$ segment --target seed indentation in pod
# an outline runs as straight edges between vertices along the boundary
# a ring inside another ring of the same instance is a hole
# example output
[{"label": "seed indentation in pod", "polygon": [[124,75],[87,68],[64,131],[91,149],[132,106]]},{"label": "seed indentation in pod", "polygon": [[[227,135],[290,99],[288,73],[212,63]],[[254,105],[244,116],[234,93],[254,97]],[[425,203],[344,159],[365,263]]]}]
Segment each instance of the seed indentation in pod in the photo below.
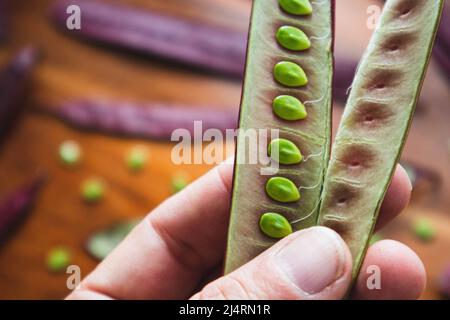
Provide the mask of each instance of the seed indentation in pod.
[{"label": "seed indentation in pod", "polygon": [[274,113],[279,117],[284,120],[292,121],[301,120],[305,119],[307,116],[307,112],[305,107],[303,103],[295,97],[287,95],[282,95],[275,98],[272,105]]},{"label": "seed indentation in pod", "polygon": [[280,214],[276,213],[269,212],[263,214],[260,219],[259,223],[261,231],[266,235],[271,238],[280,239],[285,237],[292,233],[292,228],[289,222],[285,217]]},{"label": "seed indentation in pod", "polygon": [[279,0],[279,3],[282,9],[288,13],[295,15],[308,15],[312,13],[312,8],[311,4],[309,0]]},{"label": "seed indentation in pod", "polygon": [[291,50],[296,51],[300,51],[308,49],[311,47],[311,43],[307,35],[300,29],[296,27],[290,26],[283,26],[278,29],[276,34],[276,38],[279,44],[285,48]]},{"label": "seed indentation in pod", "polygon": [[268,180],[266,187],[266,191],[269,197],[270,197],[274,200],[285,203],[288,203],[298,201],[300,198],[300,193],[298,189],[294,183],[290,180],[286,178],[282,177],[273,177]]},{"label": "seed indentation in pod", "polygon": [[291,141],[286,139],[278,138],[280,139],[275,139],[271,141],[268,147],[268,154],[273,160],[278,162],[281,164],[289,165],[301,163],[303,159],[301,152],[297,146]]},{"label": "seed indentation in pod", "polygon": [[276,64],[274,68],[274,77],[279,83],[288,87],[298,87],[305,86],[308,82],[307,77],[303,69],[297,64],[292,62],[283,61]]}]

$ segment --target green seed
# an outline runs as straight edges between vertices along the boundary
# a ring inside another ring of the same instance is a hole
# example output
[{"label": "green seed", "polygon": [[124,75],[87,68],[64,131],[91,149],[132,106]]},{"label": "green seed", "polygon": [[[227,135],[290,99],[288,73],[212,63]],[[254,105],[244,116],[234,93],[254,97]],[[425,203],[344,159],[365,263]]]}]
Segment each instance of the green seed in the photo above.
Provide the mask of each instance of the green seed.
[{"label": "green seed", "polygon": [[298,28],[290,26],[283,26],[278,29],[276,34],[276,38],[281,46],[287,49],[295,51],[300,51],[305,50],[310,48],[311,44],[310,40],[304,32]]},{"label": "green seed", "polygon": [[279,0],[279,3],[282,8],[287,12],[291,14],[298,15],[308,15],[312,13],[312,8],[311,4],[309,0]]},{"label": "green seed", "polygon": [[66,268],[70,263],[71,258],[70,255],[70,251],[63,247],[58,247],[53,249],[48,253],[46,261],[47,267],[50,271],[54,272],[58,272],[66,269]]},{"label": "green seed", "polygon": [[287,236],[292,233],[292,228],[290,224],[287,219],[283,216],[279,214],[275,213],[266,213],[261,216],[259,224],[262,232],[266,235],[272,238],[279,239]]},{"label": "green seed", "polygon": [[84,200],[91,203],[99,201],[103,196],[104,192],[104,186],[103,182],[98,179],[94,178],[95,179],[90,179],[84,182],[82,186],[82,195]]},{"label": "green seed", "polygon": [[300,194],[298,189],[294,183],[290,180],[286,178],[280,177],[274,177],[269,179],[266,185],[266,191],[269,196],[273,199],[277,201],[287,203],[296,201],[300,199]]},{"label": "green seed", "polygon": [[144,147],[138,146],[139,147],[134,147],[128,155],[126,161],[128,166],[130,170],[137,171],[141,170],[145,165],[148,159],[148,152]]},{"label": "green seed", "polygon": [[81,155],[81,149],[78,143],[69,140],[62,143],[59,148],[59,155],[61,160],[64,164],[72,166],[78,163],[80,159]]},{"label": "green seed", "polygon": [[428,220],[424,219],[420,219],[416,221],[415,222],[413,228],[415,235],[420,239],[424,241],[428,241],[432,240],[435,236],[435,230],[433,226]]},{"label": "green seed", "polygon": [[173,193],[177,193],[185,188],[188,184],[188,179],[187,179],[185,174],[178,174],[174,176],[173,175],[171,183],[172,191]]},{"label": "green seed", "polygon": [[285,139],[275,139],[271,141],[268,147],[268,154],[273,160],[286,165],[297,164],[299,163],[304,159],[298,147],[294,143],[289,140]]},{"label": "green seed", "polygon": [[282,84],[289,87],[298,87],[305,86],[308,82],[306,75],[304,71],[300,66],[295,63],[291,62],[284,61],[276,64],[274,68],[274,76],[277,81]]},{"label": "green seed", "polygon": [[307,116],[307,112],[305,107],[296,97],[286,95],[282,95],[275,98],[273,102],[273,110],[276,115],[282,119],[290,121],[293,121],[305,119]]}]

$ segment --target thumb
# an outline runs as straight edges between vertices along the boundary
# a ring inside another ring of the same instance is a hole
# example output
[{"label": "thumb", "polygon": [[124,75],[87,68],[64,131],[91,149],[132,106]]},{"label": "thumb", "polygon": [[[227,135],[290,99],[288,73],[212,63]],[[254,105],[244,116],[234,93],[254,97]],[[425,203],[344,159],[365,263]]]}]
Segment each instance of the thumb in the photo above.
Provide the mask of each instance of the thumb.
[{"label": "thumb", "polygon": [[199,292],[191,298],[193,299],[291,299],[342,299],[346,293],[351,281],[351,256],[348,248],[338,234],[330,229],[323,227],[313,227],[295,233],[283,239],[256,258],[233,272],[210,283]]}]

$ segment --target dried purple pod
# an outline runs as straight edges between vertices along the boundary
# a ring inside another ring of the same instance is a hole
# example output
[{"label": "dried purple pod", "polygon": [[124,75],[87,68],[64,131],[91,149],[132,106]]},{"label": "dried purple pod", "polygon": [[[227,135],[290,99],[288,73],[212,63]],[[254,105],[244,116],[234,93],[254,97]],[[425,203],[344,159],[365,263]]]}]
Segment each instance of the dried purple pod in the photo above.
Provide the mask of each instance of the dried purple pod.
[{"label": "dried purple pod", "polygon": [[217,129],[223,132],[227,129],[236,129],[238,113],[233,111],[220,111],[210,108],[194,109],[189,107],[160,105],[139,105],[127,103],[123,103],[88,100],[82,101],[74,101],[63,104],[56,112],[59,117],[64,121],[78,128],[96,131],[101,133],[122,135],[123,136],[164,140],[170,140],[173,131],[177,129],[184,129],[189,131],[189,133],[194,134],[194,121],[201,121],[201,127],[202,131],[209,129]]},{"label": "dried purple pod", "polygon": [[42,187],[46,176],[41,174],[32,179],[32,181],[24,185],[17,190],[7,196],[0,205],[0,240],[4,240],[10,233],[15,226],[23,220],[31,207],[34,203]]},{"label": "dried purple pod", "polygon": [[19,52],[0,73],[0,136],[5,132],[13,121],[20,113],[21,100],[27,87],[31,72],[37,61],[38,55],[36,49],[28,47]]},{"label": "dried purple pod", "polygon": [[341,102],[345,103],[348,97],[351,87],[358,65],[358,60],[341,56],[335,58],[335,67],[333,83],[333,98]]},{"label": "dried purple pod", "polygon": [[449,56],[450,48],[450,5],[446,2],[443,12],[441,20],[440,27],[436,40],[436,44],[434,50],[434,56],[439,63],[440,63],[444,73],[450,78],[450,54]]},{"label": "dried purple pod", "polygon": [[450,80],[450,63],[449,50],[446,50],[441,47],[440,43],[436,43],[433,53],[436,60],[440,63],[442,70],[442,71]]},{"label": "dried purple pod", "polygon": [[447,2],[444,6],[442,17],[441,19],[439,31],[436,38],[437,42],[441,44],[444,49],[446,49],[450,48],[450,6]]},{"label": "dried purple pod", "polygon": [[438,287],[440,292],[445,298],[450,299],[450,265],[447,265],[444,269],[440,276],[438,280]]},{"label": "dried purple pod", "polygon": [[[189,66],[197,66],[206,70],[219,72],[238,77],[242,76],[244,70],[246,51],[247,34],[230,30],[212,27],[207,25],[171,17],[148,11],[141,11],[123,6],[95,1],[77,0],[58,0],[51,9],[51,16],[58,26],[66,31],[83,38],[154,56],[158,56],[173,61],[177,61]],[[334,89],[337,99],[345,102],[347,98],[347,92],[353,80],[358,61],[343,57],[336,57]],[[80,6],[81,12],[81,30],[68,30],[66,25],[68,16],[66,12],[68,6],[74,4]]]},{"label": "dried purple pod", "polygon": [[7,27],[8,23],[8,17],[9,13],[8,6],[8,0],[0,0],[0,42],[2,42],[6,39],[8,31]]},{"label": "dried purple pod", "polygon": [[[157,56],[186,64],[235,76],[241,77],[243,72],[245,59],[246,37],[245,33],[229,30],[172,17],[119,5],[96,1],[76,0],[59,0],[51,9],[51,17],[61,29],[83,38],[135,51],[153,56]],[[69,5],[78,5],[81,10],[81,30],[68,30],[66,23],[69,16],[66,12]]]},{"label": "dried purple pod", "polygon": [[401,163],[407,172],[412,184],[414,189],[417,188],[421,188],[422,186],[429,185],[434,192],[441,186],[442,181],[440,175],[436,172],[431,169],[411,163],[412,162],[406,162],[402,161]]}]

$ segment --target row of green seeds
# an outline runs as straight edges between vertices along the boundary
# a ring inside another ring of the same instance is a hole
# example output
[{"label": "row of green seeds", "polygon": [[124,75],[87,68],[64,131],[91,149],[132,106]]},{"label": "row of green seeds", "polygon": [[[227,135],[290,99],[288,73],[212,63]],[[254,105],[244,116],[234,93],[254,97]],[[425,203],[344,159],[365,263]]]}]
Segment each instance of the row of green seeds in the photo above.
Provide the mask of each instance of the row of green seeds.
[{"label": "row of green seeds", "polygon": [[[266,191],[269,197],[276,201],[284,203],[297,202],[300,198],[299,188],[289,179],[282,177],[271,177],[266,184]],[[275,139],[270,142],[268,149],[268,153],[271,158],[281,164],[288,165],[300,164],[304,159],[299,149],[292,141],[285,139]],[[287,87],[302,87],[308,84],[307,77],[303,69],[298,64],[291,62],[283,61],[276,64],[273,71],[275,80],[279,83]],[[305,119],[307,114],[304,104],[295,97],[288,95],[280,95],[273,100],[273,111],[279,118],[289,121],[297,121]],[[297,27],[289,26],[283,26],[278,29],[275,37],[280,45],[287,50],[296,51],[302,51],[310,48],[311,42],[305,33]],[[288,220],[282,215],[278,213],[269,212],[263,214],[260,219],[259,225],[263,233],[272,238],[282,238],[292,233],[292,227]],[[312,14],[312,7],[309,0],[279,0],[280,7],[287,13],[299,16],[308,15]],[[271,152],[274,150],[278,152]]]}]

